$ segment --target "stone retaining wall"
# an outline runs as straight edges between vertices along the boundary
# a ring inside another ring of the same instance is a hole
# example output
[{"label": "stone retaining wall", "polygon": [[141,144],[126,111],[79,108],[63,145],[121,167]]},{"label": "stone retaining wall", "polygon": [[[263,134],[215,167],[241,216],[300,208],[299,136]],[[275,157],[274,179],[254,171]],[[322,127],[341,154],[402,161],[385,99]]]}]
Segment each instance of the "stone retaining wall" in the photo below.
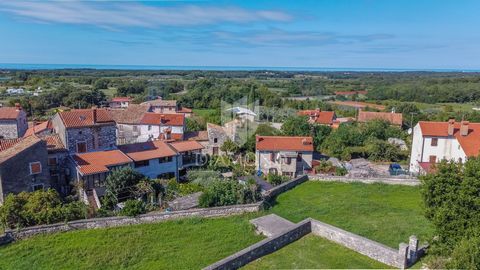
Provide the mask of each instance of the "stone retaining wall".
[{"label": "stone retaining wall", "polygon": [[311,219],[312,233],[316,235],[341,245],[385,264],[396,267],[403,268],[407,265],[405,253],[402,254],[402,250],[399,251],[379,243],[366,238],[316,220]]},{"label": "stone retaining wall", "polygon": [[[64,223],[60,223],[30,227],[16,230],[8,230],[2,238],[0,236],[0,245],[8,242],[9,241],[27,238],[39,234],[47,234],[75,230],[84,229],[103,228],[137,224],[152,223],[182,218],[193,217],[213,217],[226,216],[251,212],[258,212],[262,207],[262,202],[252,204],[228,206],[196,209],[157,213],[150,213],[138,216],[139,217],[113,217],[89,219],[73,221]],[[2,241],[3,238],[7,239]]]},{"label": "stone retaining wall", "polygon": [[388,177],[382,178],[353,178],[337,176],[312,175],[311,175],[307,177],[312,181],[340,182],[349,183],[356,182],[367,183],[365,184],[380,183],[398,185],[417,186],[421,184],[419,180],[415,178],[392,178]]},{"label": "stone retaining wall", "polygon": [[269,190],[265,193],[264,198],[266,201],[270,200],[274,198],[280,194],[285,192],[295,187],[300,184],[305,182],[309,180],[309,178],[307,175],[303,175],[296,178],[287,182],[281,184]]},{"label": "stone retaining wall", "polygon": [[221,260],[203,269],[205,270],[224,270],[237,269],[257,259],[274,252],[279,249],[297,240],[311,232],[311,227],[310,220],[306,220],[294,225],[293,225],[291,229],[287,231],[263,240],[243,250]]}]

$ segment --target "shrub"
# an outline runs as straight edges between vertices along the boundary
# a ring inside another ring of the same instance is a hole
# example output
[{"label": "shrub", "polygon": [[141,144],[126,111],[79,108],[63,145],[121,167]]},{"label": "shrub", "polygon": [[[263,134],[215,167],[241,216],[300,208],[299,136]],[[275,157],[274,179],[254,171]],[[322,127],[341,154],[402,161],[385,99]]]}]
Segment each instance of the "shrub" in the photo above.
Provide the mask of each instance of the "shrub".
[{"label": "shrub", "polygon": [[268,174],[267,176],[267,180],[270,184],[275,185],[273,186],[279,185],[288,180],[288,178],[287,177],[276,174]]},{"label": "shrub", "polygon": [[136,200],[126,200],[124,206],[120,212],[121,215],[134,217],[144,213],[146,212],[145,205],[142,201]]},{"label": "shrub", "polygon": [[198,184],[203,186],[206,187],[210,185],[213,181],[220,180],[220,173],[216,171],[210,170],[192,170],[187,172],[187,179],[192,183]]},{"label": "shrub", "polygon": [[113,209],[115,205],[119,202],[119,198],[132,198],[136,190],[136,186],[140,181],[145,180],[145,177],[141,174],[135,171],[131,167],[127,167],[117,170],[113,171],[106,179],[105,183],[106,187],[105,195],[103,199],[102,203],[105,207],[109,209]]},{"label": "shrub", "polygon": [[251,203],[258,201],[261,197],[259,188],[256,184],[252,184],[242,185],[235,181],[231,180],[218,180],[211,184],[199,198],[199,203],[201,207],[206,207],[221,206],[238,204]]},{"label": "shrub", "polygon": [[461,241],[457,244],[453,251],[450,259],[447,264],[447,268],[452,269],[480,269],[480,237],[476,237],[468,238]]}]

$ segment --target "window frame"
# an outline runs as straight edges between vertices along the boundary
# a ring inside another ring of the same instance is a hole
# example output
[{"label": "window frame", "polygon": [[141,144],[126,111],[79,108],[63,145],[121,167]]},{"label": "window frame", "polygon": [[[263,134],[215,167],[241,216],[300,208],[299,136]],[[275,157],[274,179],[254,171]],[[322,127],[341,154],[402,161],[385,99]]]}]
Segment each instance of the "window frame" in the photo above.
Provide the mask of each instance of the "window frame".
[{"label": "window frame", "polygon": [[438,145],[438,138],[431,138],[431,141],[430,146],[435,147],[439,146]]},{"label": "window frame", "polygon": [[[29,162],[29,167],[30,175],[36,175],[41,174],[43,170],[42,165],[40,161],[35,161],[33,162]],[[32,170],[32,165],[34,164],[38,164],[39,166],[39,172],[34,173]]]}]

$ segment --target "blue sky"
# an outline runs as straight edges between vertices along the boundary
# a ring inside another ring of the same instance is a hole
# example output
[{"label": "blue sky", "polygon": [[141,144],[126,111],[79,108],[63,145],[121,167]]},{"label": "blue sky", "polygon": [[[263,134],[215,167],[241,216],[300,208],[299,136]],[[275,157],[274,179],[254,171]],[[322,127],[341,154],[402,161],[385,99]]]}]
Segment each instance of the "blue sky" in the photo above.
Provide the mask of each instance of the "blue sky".
[{"label": "blue sky", "polygon": [[89,64],[118,65],[207,66],[321,67],[336,68],[359,68],[480,69],[480,15],[480,1],[472,0],[416,0],[387,0],[247,1],[34,1],[0,0],[0,63]]}]

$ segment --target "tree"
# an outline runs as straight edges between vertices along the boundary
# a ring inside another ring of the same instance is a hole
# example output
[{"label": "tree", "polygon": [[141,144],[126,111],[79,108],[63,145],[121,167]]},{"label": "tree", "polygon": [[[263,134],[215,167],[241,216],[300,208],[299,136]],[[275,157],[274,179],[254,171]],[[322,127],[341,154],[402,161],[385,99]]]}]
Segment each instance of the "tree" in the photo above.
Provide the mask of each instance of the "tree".
[{"label": "tree", "polygon": [[444,161],[435,168],[435,172],[421,177],[422,185],[422,195],[426,210],[426,217],[434,224],[438,238],[438,243],[439,249],[445,252],[449,252],[453,250],[457,244],[464,239],[468,239],[472,237],[478,237],[480,222],[480,158],[470,157],[465,164]]},{"label": "tree", "polygon": [[307,120],[307,116],[291,116],[285,120],[281,128],[281,130],[285,136],[310,136],[312,132],[312,129],[310,125]]},{"label": "tree", "polygon": [[220,149],[224,152],[228,153],[229,154],[234,154],[239,150],[239,146],[229,138],[223,143],[223,144]]},{"label": "tree", "polygon": [[117,203],[129,198],[133,197],[136,191],[136,186],[140,181],[145,180],[145,177],[141,174],[135,171],[130,167],[126,167],[114,171],[107,177],[105,183],[106,187],[104,199],[103,203],[105,204],[108,209],[112,209]]}]

